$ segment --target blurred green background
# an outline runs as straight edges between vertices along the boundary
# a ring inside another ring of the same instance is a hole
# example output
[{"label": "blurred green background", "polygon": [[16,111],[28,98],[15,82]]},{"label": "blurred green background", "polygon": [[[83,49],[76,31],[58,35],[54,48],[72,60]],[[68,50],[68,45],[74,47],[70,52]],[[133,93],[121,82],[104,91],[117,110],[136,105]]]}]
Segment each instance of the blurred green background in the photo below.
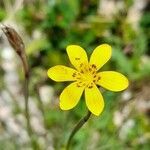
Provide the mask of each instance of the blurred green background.
[{"label": "blurred green background", "polygon": [[[39,149],[46,150],[62,150],[66,143],[70,132],[79,119],[86,114],[87,109],[83,97],[79,104],[73,109],[69,111],[61,111],[59,107],[59,96],[63,88],[69,83],[58,83],[54,82],[48,78],[46,73],[48,68],[58,64],[66,65],[70,65],[65,48],[70,44],[77,44],[83,47],[87,52],[90,55],[95,47],[103,43],[107,43],[111,45],[113,49],[113,54],[111,59],[101,70],[115,70],[124,74],[129,78],[130,84],[129,88],[123,92],[115,93],[101,89],[103,93],[105,101],[105,109],[101,116],[97,117],[92,116],[88,122],[75,136],[72,143],[72,150],[150,150],[150,10],[150,4],[148,0],[55,0],[0,0],[0,21],[1,23],[15,28],[21,36],[24,41],[25,45],[31,72],[30,89],[30,109],[32,126],[36,134],[39,145]],[[23,107],[24,103],[22,95],[22,88],[23,76],[20,62],[18,57],[9,45],[3,33],[0,30],[0,150],[26,150],[31,149],[28,136],[25,129],[25,121],[23,115]]]}]

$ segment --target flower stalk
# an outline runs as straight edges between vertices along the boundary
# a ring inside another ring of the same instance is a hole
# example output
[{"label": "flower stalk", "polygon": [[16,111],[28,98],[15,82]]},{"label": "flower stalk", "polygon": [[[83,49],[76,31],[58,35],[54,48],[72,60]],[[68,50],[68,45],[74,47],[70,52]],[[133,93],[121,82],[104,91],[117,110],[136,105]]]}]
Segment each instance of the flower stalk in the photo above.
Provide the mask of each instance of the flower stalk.
[{"label": "flower stalk", "polygon": [[67,142],[66,150],[69,150],[71,142],[74,136],[80,129],[89,119],[91,115],[91,113],[89,110],[86,115],[79,121],[73,129],[71,133]]},{"label": "flower stalk", "polygon": [[20,58],[22,62],[24,73],[25,78],[24,81],[24,91],[25,107],[25,112],[24,112],[25,114],[27,126],[27,130],[28,134],[31,139],[32,148],[35,149],[33,150],[39,149],[39,148],[35,139],[31,125],[29,110],[29,103],[28,105],[29,97],[29,84],[30,74],[29,67],[26,54],[25,51],[25,46],[22,39],[18,33],[12,28],[4,25],[4,27],[2,27],[2,30],[6,36],[9,42],[9,43],[18,55]]}]

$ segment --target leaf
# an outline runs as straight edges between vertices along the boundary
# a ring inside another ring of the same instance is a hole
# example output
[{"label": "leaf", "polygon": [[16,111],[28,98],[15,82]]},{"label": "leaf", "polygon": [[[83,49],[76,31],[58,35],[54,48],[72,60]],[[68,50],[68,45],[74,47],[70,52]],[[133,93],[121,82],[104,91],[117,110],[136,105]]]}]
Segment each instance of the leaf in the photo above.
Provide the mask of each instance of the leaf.
[{"label": "leaf", "polygon": [[26,51],[27,55],[31,55],[31,54],[35,53],[41,49],[44,49],[48,47],[49,45],[48,41],[47,40],[43,38],[44,39],[36,39],[32,41],[28,46],[27,44]]},{"label": "leaf", "polygon": [[113,48],[112,59],[115,61],[117,69],[123,73],[125,73],[132,76],[132,74],[133,70],[132,65],[129,59],[124,55],[122,51],[116,48]]}]

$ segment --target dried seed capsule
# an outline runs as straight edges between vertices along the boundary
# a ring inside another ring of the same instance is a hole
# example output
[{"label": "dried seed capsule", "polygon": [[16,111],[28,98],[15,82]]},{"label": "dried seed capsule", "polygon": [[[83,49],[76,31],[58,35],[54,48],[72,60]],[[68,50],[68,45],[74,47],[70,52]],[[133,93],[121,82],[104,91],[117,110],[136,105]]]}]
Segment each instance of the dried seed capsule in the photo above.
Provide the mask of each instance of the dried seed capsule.
[{"label": "dried seed capsule", "polygon": [[15,31],[16,30],[12,28],[7,26],[3,26],[5,27],[2,27],[2,30],[6,36],[11,46],[14,48],[18,55],[21,55],[24,51],[25,47],[22,39],[19,34]]}]

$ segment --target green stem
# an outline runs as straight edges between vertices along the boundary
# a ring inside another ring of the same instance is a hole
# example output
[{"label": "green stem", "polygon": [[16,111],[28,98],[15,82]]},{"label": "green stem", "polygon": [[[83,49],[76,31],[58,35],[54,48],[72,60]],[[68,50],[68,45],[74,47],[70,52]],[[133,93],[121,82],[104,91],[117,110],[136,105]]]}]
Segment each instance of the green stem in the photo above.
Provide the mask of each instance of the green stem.
[{"label": "green stem", "polygon": [[21,59],[23,66],[25,79],[24,80],[24,91],[25,105],[25,115],[27,123],[27,130],[30,137],[32,136],[32,129],[30,120],[29,107],[28,105],[29,101],[29,69],[26,56],[25,55],[24,53],[23,55],[19,55]]},{"label": "green stem", "polygon": [[36,140],[36,136],[35,138],[31,125],[29,110],[29,81],[30,77],[28,64],[27,61],[26,55],[20,55],[21,60],[22,60],[24,71],[25,78],[24,81],[24,90],[25,106],[25,114],[27,125],[27,130],[29,137],[31,140],[32,147],[34,150],[38,150],[40,149],[38,144]]},{"label": "green stem", "polygon": [[89,110],[88,112],[77,124],[73,129],[70,135],[67,143],[66,150],[69,150],[72,139],[74,136],[83,125],[87,122],[91,115],[91,113]]},{"label": "green stem", "polygon": [[25,113],[27,124],[27,128],[29,136],[32,136],[32,130],[30,121],[30,117],[28,104],[29,102],[28,97],[29,95],[28,90],[29,78],[25,78],[24,85],[24,90],[25,104]]},{"label": "green stem", "polygon": [[35,88],[37,95],[38,102],[39,104],[39,108],[43,116],[43,121],[45,129],[47,129],[47,125],[45,115],[44,105],[41,98],[39,90],[40,86],[41,86],[39,82],[35,87]]}]

